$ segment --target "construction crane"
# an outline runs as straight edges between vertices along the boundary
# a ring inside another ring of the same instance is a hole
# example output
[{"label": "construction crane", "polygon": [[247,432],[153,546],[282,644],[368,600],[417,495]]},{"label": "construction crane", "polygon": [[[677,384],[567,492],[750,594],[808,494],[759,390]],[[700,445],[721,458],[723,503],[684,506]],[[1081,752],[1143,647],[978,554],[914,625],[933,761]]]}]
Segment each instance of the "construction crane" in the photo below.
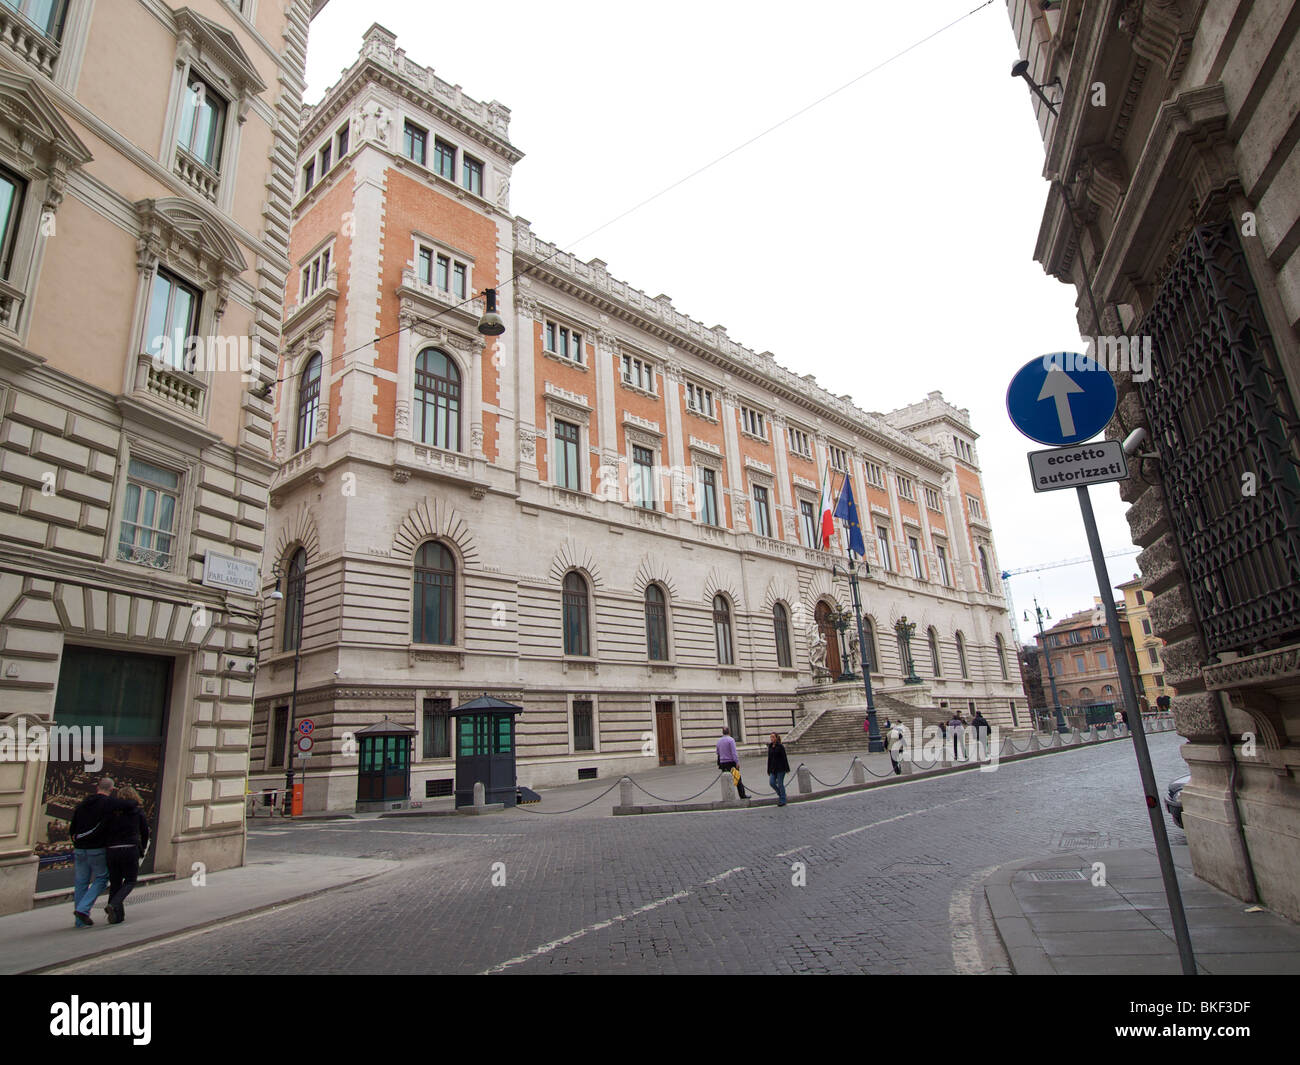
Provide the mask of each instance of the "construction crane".
[{"label": "construction crane", "polygon": [[[1022,642],[1018,628],[1018,622],[1011,593],[1010,578],[1016,575],[1056,568],[1071,566],[1093,562],[1091,555],[1079,558],[1061,560],[1010,570],[1003,570],[1000,575],[1003,582],[1005,595],[1012,618],[1014,632],[1018,648]],[[1132,547],[1105,554],[1104,558],[1116,558],[1138,553],[1141,548]]]}]

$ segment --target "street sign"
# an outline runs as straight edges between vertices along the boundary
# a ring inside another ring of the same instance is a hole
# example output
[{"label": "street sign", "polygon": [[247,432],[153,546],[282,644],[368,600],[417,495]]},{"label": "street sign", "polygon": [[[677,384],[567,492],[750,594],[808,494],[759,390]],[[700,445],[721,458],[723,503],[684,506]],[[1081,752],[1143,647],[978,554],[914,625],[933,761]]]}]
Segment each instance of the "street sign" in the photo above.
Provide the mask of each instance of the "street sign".
[{"label": "street sign", "polygon": [[299,738],[297,742],[297,749],[304,755],[311,751],[315,742],[308,736],[304,735]]},{"label": "street sign", "polygon": [[1117,391],[1112,377],[1101,364],[1076,353],[1052,353],[1033,359],[1015,374],[1007,391],[1006,402],[1010,418],[1021,433],[1037,442],[1054,447],[1083,442],[1098,434],[1113,416],[1117,403]]},{"label": "street sign", "polygon": [[303,719],[298,724],[298,730],[305,736],[310,735],[314,728],[314,722],[310,719]]},{"label": "street sign", "polygon": [[1107,440],[1100,442],[1028,453],[1028,459],[1035,493],[1128,479],[1129,473],[1121,441]]}]

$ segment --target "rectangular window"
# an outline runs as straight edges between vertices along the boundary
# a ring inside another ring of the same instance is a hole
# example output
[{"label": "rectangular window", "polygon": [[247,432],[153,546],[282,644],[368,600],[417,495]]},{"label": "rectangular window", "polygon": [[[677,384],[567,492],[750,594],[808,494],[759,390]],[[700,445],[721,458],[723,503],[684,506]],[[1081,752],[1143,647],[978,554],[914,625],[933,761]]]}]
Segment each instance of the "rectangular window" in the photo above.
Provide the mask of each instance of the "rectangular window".
[{"label": "rectangular window", "polygon": [[654,453],[649,449],[633,445],[632,452],[633,459],[632,480],[633,501],[636,506],[651,510],[655,509],[654,476]]},{"label": "rectangular window", "polygon": [[915,501],[914,486],[914,482],[908,477],[898,474],[896,478],[900,498],[910,501]]},{"label": "rectangular window", "polygon": [[24,181],[7,170],[0,168],[0,271],[8,278],[13,247],[16,237],[26,185]]},{"label": "rectangular window", "polygon": [[755,530],[757,535],[770,538],[772,536],[768,489],[764,486],[753,485],[753,505],[755,521]]},{"label": "rectangular window", "polygon": [[349,148],[349,126],[345,124],[338,131],[336,135],[337,153],[337,157],[340,161],[347,155]]},{"label": "rectangular window", "polygon": [[170,568],[175,547],[175,520],[180,484],[180,474],[133,458],[129,462],[117,553],[118,560],[164,569]]},{"label": "rectangular window", "polygon": [[802,430],[791,427],[788,428],[789,448],[791,452],[807,459],[812,459],[812,449],[809,435]]},{"label": "rectangular window", "polygon": [[578,363],[582,363],[582,337],[580,333],[548,320],[545,324],[544,336],[547,351],[560,357]]},{"label": "rectangular window", "polygon": [[478,196],[483,196],[483,163],[465,155],[462,162],[462,184],[470,192]]},{"label": "rectangular window", "polygon": [[941,545],[936,545],[936,553],[941,580],[943,585],[947,587],[951,587],[951,583],[945,546]]},{"label": "rectangular window", "polygon": [[816,548],[821,548],[821,539],[818,518],[814,504],[802,499],[799,503],[804,541],[805,546]]},{"label": "rectangular window", "polygon": [[767,439],[765,414],[743,405],[741,411],[741,420],[742,430],[751,435],[765,440]]},{"label": "rectangular window", "polygon": [[562,487],[575,491],[581,491],[579,455],[579,426],[556,419],[555,426],[556,452],[556,463],[555,482]]},{"label": "rectangular window", "polygon": [[1165,686],[1164,679],[1162,674],[1154,674],[1153,679],[1155,684],[1158,688],[1162,688]]},{"label": "rectangular window", "polygon": [[455,147],[439,138],[435,138],[434,147],[434,172],[449,180],[455,181],[455,161],[456,151]]},{"label": "rectangular window", "polygon": [[1083,673],[1087,671],[1086,666],[1085,655],[1074,655],[1074,665],[1076,673]]},{"label": "rectangular window", "polygon": [[289,717],[289,706],[282,706],[274,708],[274,723],[272,727],[270,767],[283,767],[285,763]]},{"label": "rectangular window", "polygon": [[418,251],[418,279],[423,283],[433,285],[433,270],[434,254],[431,249],[421,246]]},{"label": "rectangular window", "polygon": [[653,366],[645,360],[626,354],[622,356],[622,378],[624,385],[652,393],[656,393],[655,374]]},{"label": "rectangular window", "polygon": [[1145,596],[1143,591],[1139,589],[1135,593],[1136,597],[1136,601],[1138,605],[1143,605],[1145,602]]},{"label": "rectangular window", "polygon": [[842,473],[847,473],[849,468],[847,450],[834,445],[828,445],[829,461],[831,468]]},{"label": "rectangular window", "polygon": [[1097,651],[1097,663],[1099,671],[1108,669],[1108,657],[1105,651]]},{"label": "rectangular window", "polygon": [[926,486],[924,490],[926,505],[929,510],[942,513],[942,506],[940,493],[936,489]]},{"label": "rectangular window", "polygon": [[954,446],[956,454],[965,461],[973,464],[973,450],[967,442],[958,437],[954,436]]},{"label": "rectangular window", "polygon": [[403,154],[407,157],[423,166],[426,162],[427,131],[415,125],[407,120],[404,125]]},{"label": "rectangular window", "polygon": [[733,739],[738,743],[743,742],[742,729],[742,719],[740,702],[736,700],[727,700],[725,706],[727,726]]},{"label": "rectangular window", "polygon": [[885,488],[885,482],[883,468],[877,463],[866,461],[864,465],[867,483],[882,490]]},{"label": "rectangular window", "polygon": [[714,526],[720,526],[718,509],[716,472],[711,469],[703,468],[701,475],[700,520],[709,525]]},{"label": "rectangular window", "polygon": [[322,148],[320,152],[320,170],[322,178],[327,174],[331,167],[332,157],[332,144],[328,141]]},{"label": "rectangular window", "polygon": [[980,500],[976,497],[967,495],[970,516],[975,519],[980,520],[984,519]]},{"label": "rectangular window", "polygon": [[154,277],[142,346],[145,353],[177,369],[192,370],[194,353],[189,341],[196,336],[200,301],[199,291],[163,269],[158,269]]},{"label": "rectangular window", "polygon": [[179,146],[190,155],[214,171],[219,168],[221,147],[226,109],[225,101],[201,78],[191,73],[187,92],[182,102],[182,109],[178,139]]},{"label": "rectangular window", "polygon": [[697,414],[710,418],[714,418],[713,392],[703,387],[688,381],[685,386],[686,394],[686,405],[687,409]]},{"label": "rectangular window", "polygon": [[1159,658],[1157,649],[1153,647],[1148,649],[1149,661],[1151,665],[1159,665]]},{"label": "rectangular window", "polygon": [[884,526],[877,526],[877,533],[878,546],[880,553],[880,566],[887,571],[893,571],[889,529]]},{"label": "rectangular window", "polygon": [[1152,628],[1149,619],[1143,618],[1141,621],[1142,628],[1144,635],[1152,635]]},{"label": "rectangular window", "polygon": [[439,254],[436,258],[436,268],[437,270],[435,282],[438,289],[445,292],[449,290],[450,282],[451,261],[449,257]]},{"label": "rectangular window", "polygon": [[464,263],[454,262],[452,273],[452,291],[454,296],[459,299],[465,299],[467,296],[467,269]]},{"label": "rectangular window", "polygon": [[320,252],[301,268],[300,301],[305,301],[322,288],[327,282],[329,272],[332,249],[332,245]]},{"label": "rectangular window", "polygon": [[423,704],[423,757],[427,759],[443,759],[450,758],[450,721],[451,699],[425,698]]},{"label": "rectangular window", "polygon": [[314,160],[306,164],[303,170],[303,193],[306,194],[312,187],[314,183],[315,167]]},{"label": "rectangular window", "polygon": [[68,0],[0,0],[7,7],[20,13],[26,21],[36,28],[48,39],[55,41],[60,39]]},{"label": "rectangular window", "polygon": [[909,536],[908,541],[910,558],[913,576],[919,580],[924,580],[925,576],[922,567],[920,548],[917,538]]},{"label": "rectangular window", "polygon": [[590,700],[573,700],[573,742],[575,751],[594,751],[594,722],[593,705]]}]

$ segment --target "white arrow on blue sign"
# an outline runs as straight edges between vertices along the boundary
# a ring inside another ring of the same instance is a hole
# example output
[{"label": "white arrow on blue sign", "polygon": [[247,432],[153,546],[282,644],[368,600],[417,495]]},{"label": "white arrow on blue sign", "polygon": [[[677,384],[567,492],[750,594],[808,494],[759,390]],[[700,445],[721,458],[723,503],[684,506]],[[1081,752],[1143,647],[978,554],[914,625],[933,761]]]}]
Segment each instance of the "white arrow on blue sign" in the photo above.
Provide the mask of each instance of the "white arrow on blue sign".
[{"label": "white arrow on blue sign", "polygon": [[1053,353],[1031,360],[1015,374],[1008,389],[1006,399],[1008,414],[1019,431],[1031,439],[1050,446],[1063,446],[1088,440],[1103,430],[1115,412],[1117,401],[1117,391],[1111,375],[1099,362],[1095,363],[1082,354],[1068,353]]}]

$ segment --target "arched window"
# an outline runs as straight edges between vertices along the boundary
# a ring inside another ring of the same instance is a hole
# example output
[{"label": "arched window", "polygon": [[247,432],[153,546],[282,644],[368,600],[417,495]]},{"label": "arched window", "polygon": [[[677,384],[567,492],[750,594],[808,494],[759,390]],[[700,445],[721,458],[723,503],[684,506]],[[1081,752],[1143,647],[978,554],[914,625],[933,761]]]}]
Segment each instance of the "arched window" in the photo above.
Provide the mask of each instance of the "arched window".
[{"label": "arched window", "polygon": [[414,424],[416,437],[420,442],[451,451],[460,451],[461,374],[455,364],[445,353],[433,348],[427,348],[418,355],[415,366],[414,399]]},{"label": "arched window", "polygon": [[648,658],[652,661],[665,661],[669,658],[666,610],[666,597],[659,585],[651,583],[645,590],[644,603],[647,648]]},{"label": "arched window", "polygon": [[1079,690],[1079,698],[1082,703],[1090,703],[1093,699],[1093,694],[1090,688],[1085,687]]},{"label": "arched window", "polygon": [[731,617],[729,605],[725,597],[720,594],[713,599],[713,616],[718,663],[724,666],[730,666],[734,664]]},{"label": "arched window", "polygon": [[588,590],[586,581],[576,572],[570,572],[565,578],[563,584],[563,615],[564,651],[566,655],[588,656],[590,652],[588,609]]},{"label": "arched window", "polygon": [[1103,689],[1103,695],[1108,698],[1112,698],[1114,695],[1114,688],[1110,685],[1105,685]]},{"label": "arched window", "polygon": [[962,679],[969,679],[969,675],[964,637],[959,630],[955,636],[960,672]]},{"label": "arched window", "polygon": [[989,566],[987,555],[984,547],[981,546],[978,550],[980,566],[984,584],[984,590],[990,593],[994,592]]},{"label": "arched window", "polygon": [[788,618],[788,613],[783,603],[778,602],[773,605],[773,618],[777,660],[779,668],[792,668],[792,659]]},{"label": "arched window", "polygon": [[862,623],[865,646],[862,650],[864,667],[869,672],[878,672],[877,659],[874,637],[874,627],[870,617],[863,617]]},{"label": "arched window", "polygon": [[1005,652],[1004,642],[1000,634],[996,634],[995,639],[996,651],[1002,679],[1007,680],[1009,679],[1007,662]]},{"label": "arched window", "polygon": [[453,645],[455,641],[455,564],[453,555],[443,544],[428,541],[420,547],[415,556],[413,603],[412,642],[419,644],[436,644]]},{"label": "arched window", "polygon": [[300,648],[304,614],[306,554],[304,549],[298,548],[292,556],[288,567],[287,584],[284,601],[284,624],[281,650],[290,651]]},{"label": "arched window", "polygon": [[299,380],[297,429],[295,451],[299,451],[310,445],[315,439],[320,400],[322,361],[321,355],[317,353],[312,355],[302,373]]},{"label": "arched window", "polygon": [[1059,696],[1060,702],[1063,707],[1069,707],[1073,705],[1073,698],[1070,692],[1063,690],[1059,690]]},{"label": "arched window", "polygon": [[941,669],[940,654],[937,633],[932,626],[928,631],[928,640],[931,659],[933,676],[937,678],[941,676]]}]

